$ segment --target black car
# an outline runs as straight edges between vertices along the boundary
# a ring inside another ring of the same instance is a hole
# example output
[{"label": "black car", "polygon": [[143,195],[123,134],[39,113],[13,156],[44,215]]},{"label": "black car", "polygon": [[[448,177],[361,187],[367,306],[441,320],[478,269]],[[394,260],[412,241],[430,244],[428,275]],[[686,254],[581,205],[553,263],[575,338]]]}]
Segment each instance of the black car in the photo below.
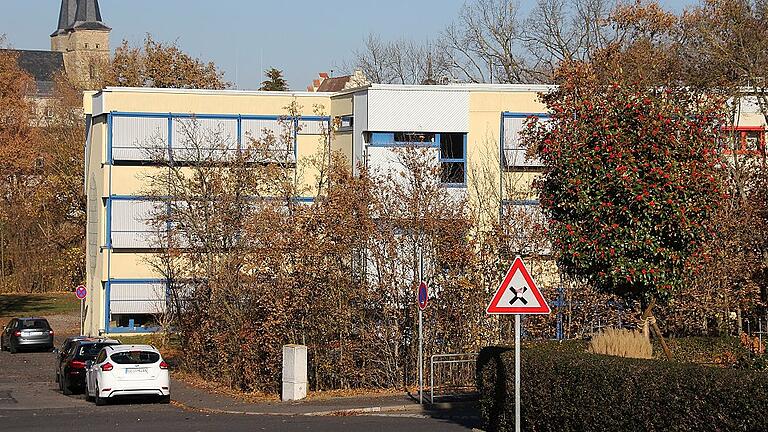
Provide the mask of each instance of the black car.
[{"label": "black car", "polygon": [[110,345],[119,345],[121,341],[117,340],[100,338],[90,338],[75,341],[70,346],[67,351],[61,353],[57,365],[56,375],[60,390],[66,395],[70,395],[77,392],[82,392],[85,387],[85,366],[87,361],[94,360],[101,349]]},{"label": "black car", "polygon": [[67,337],[63,342],[60,348],[53,350],[56,355],[56,364],[57,370],[56,377],[58,383],[58,368],[60,363],[63,358],[69,351],[74,345],[77,341],[84,340],[94,340],[98,339],[93,337],[80,335],[81,336],[75,336]]},{"label": "black car", "polygon": [[0,346],[3,350],[8,349],[12,354],[17,352],[20,349],[44,349],[49,350],[53,348],[54,332],[48,322],[45,318],[13,318],[4,329],[0,338]]}]

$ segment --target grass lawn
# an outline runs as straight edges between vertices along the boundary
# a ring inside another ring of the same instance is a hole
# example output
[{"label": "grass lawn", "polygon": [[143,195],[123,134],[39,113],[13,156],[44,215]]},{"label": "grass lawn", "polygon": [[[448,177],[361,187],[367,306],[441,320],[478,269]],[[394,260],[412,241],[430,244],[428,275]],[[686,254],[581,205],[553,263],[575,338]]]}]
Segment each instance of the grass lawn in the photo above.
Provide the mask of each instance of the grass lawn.
[{"label": "grass lawn", "polygon": [[75,315],[79,313],[80,302],[72,292],[65,293],[47,293],[25,294],[0,294],[0,317],[11,317],[61,315]]}]

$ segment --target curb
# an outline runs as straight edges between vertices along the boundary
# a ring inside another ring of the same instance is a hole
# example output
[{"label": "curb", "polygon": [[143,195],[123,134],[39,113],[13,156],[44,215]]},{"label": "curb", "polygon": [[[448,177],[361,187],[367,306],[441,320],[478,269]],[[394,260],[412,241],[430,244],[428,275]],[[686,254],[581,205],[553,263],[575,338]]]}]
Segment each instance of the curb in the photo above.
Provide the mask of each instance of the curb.
[{"label": "curb", "polygon": [[404,411],[408,412],[415,411],[423,411],[423,407],[417,404],[407,404],[409,405],[378,406],[359,408],[353,408],[337,410],[321,411],[306,413],[301,413],[297,415],[310,416],[325,416],[363,414],[368,413],[389,412]]},{"label": "curb", "polygon": [[427,412],[435,410],[444,410],[472,405],[471,403],[461,402],[462,403],[450,402],[423,405],[415,404],[363,407],[322,411],[302,412],[262,412],[218,409],[210,408],[200,408],[188,405],[174,399],[173,404],[180,408],[202,412],[228,414],[251,415],[288,416],[338,416],[373,413],[402,412]]}]

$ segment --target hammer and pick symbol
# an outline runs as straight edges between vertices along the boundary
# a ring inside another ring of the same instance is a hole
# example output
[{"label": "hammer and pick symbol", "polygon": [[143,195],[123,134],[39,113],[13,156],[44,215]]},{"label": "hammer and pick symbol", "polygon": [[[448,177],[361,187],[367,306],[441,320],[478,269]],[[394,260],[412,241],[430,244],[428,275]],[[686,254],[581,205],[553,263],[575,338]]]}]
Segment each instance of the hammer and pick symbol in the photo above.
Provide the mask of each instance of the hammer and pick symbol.
[{"label": "hammer and pick symbol", "polygon": [[514,289],[513,287],[512,291],[514,295],[513,299],[510,302],[510,306],[514,304],[517,300],[520,300],[523,305],[527,305],[528,301],[524,298],[522,296],[528,289],[527,285],[522,287],[517,289]]}]

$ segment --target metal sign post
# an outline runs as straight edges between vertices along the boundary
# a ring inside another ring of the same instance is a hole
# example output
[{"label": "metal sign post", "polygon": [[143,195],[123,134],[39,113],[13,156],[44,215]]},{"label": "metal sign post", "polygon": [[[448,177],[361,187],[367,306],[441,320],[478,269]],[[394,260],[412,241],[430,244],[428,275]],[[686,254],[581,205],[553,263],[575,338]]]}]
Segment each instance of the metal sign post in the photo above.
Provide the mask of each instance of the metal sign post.
[{"label": "metal sign post", "polygon": [[516,257],[486,310],[486,314],[514,314],[515,322],[514,326],[515,338],[515,432],[521,432],[521,314],[549,314],[551,311],[527,268],[520,257]]},{"label": "metal sign post", "polygon": [[80,335],[83,335],[84,331],[84,302],[87,295],[87,288],[83,285],[81,285],[76,288],[75,292],[76,296],[80,301]]},{"label": "metal sign post", "polygon": [[422,404],[423,402],[423,333],[422,329],[423,323],[423,312],[420,308],[418,312],[419,326],[419,353],[418,357],[419,371],[419,403]]},{"label": "metal sign post", "polygon": [[520,344],[521,338],[521,319],[520,314],[515,314],[515,394],[515,432],[521,432],[521,348]]},{"label": "metal sign post", "polygon": [[423,280],[423,251],[421,247],[419,247],[419,279],[420,283],[417,295],[419,330],[419,332],[418,370],[419,390],[419,403],[423,404],[423,393],[424,389],[423,384],[423,311],[426,306],[427,290],[425,282]]}]

